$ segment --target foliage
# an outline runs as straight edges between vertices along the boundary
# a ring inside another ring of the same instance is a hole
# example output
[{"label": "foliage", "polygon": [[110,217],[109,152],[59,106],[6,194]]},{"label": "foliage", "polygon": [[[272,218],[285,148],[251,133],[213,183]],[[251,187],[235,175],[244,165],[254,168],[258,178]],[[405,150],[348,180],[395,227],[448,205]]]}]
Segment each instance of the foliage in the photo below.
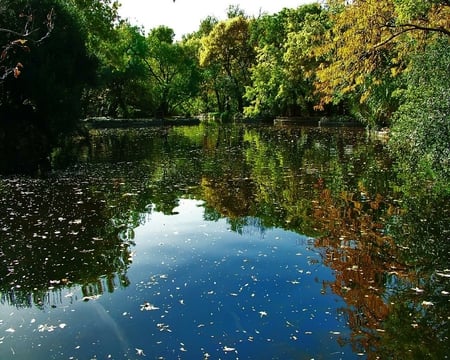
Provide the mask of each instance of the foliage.
[{"label": "foliage", "polygon": [[283,46],[287,37],[287,9],[277,14],[269,15],[264,15],[251,23],[251,41],[255,48],[256,53],[255,64],[250,68],[251,78],[251,83],[246,88],[245,97],[249,103],[244,110],[245,116],[255,117],[259,116],[266,117],[276,114],[283,114],[282,107],[277,98],[278,91],[283,81]]},{"label": "foliage", "polygon": [[[21,62],[14,76],[8,77],[0,86],[0,113],[2,118],[0,133],[2,141],[2,155],[7,159],[4,163],[7,168],[17,166],[22,162],[25,167],[29,166],[28,154],[39,157],[45,157],[45,151],[60,139],[61,135],[69,133],[76,127],[79,118],[81,93],[84,87],[93,77],[93,69],[96,63],[89,56],[86,49],[87,34],[82,27],[74,10],[70,5],[57,0],[32,1],[16,1],[3,0],[1,4],[9,10],[1,13],[0,17],[7,28],[18,29],[15,33],[8,32],[2,33],[1,42],[8,44],[17,40],[27,46],[16,50],[26,50],[8,52],[7,60],[10,64]],[[47,37],[49,20],[48,16],[55,17],[55,21],[51,21],[51,34]],[[29,15],[37,22],[29,22]],[[36,28],[26,28],[33,23]],[[45,27],[38,26],[43,20]]]},{"label": "foliage", "polygon": [[389,28],[383,24],[394,23],[394,8],[392,2],[388,0],[376,1],[370,0],[368,1],[355,1],[345,7],[343,1],[330,1],[330,18],[332,22],[332,26],[326,35],[325,42],[315,50],[316,56],[328,59],[320,64],[317,74],[316,89],[321,95],[321,99],[318,108],[322,108],[327,103],[341,101],[344,95],[357,92],[364,98],[368,96],[369,89],[375,85],[379,84],[389,66],[389,56],[394,50],[392,41],[383,46],[379,45],[392,35]]},{"label": "foliage", "polygon": [[257,63],[251,70],[251,74],[252,82],[251,86],[247,86],[245,96],[248,100],[250,104],[243,110],[246,116],[254,117],[258,116],[267,117],[277,114],[282,114],[281,104],[277,100],[277,95],[284,70],[279,62],[279,50],[269,45],[267,45],[262,48],[257,49],[256,61]]},{"label": "foliage", "polygon": [[328,32],[324,42],[315,51],[317,56],[327,59],[319,67],[317,73],[316,89],[322,96],[317,108],[323,108],[326,103],[342,101],[347,95],[356,96],[356,100],[362,103],[366,102],[373,90],[378,87],[387,79],[392,76],[396,76],[404,70],[407,65],[408,56],[411,52],[417,51],[417,47],[437,34],[450,34],[450,7],[447,1],[426,2],[427,5],[417,6],[413,2],[406,0],[369,0],[365,1],[357,0],[348,3],[342,0],[327,1],[332,27]]},{"label": "foliage", "polygon": [[133,117],[140,112],[150,112],[151,98],[143,80],[145,76],[145,65],[142,60],[147,49],[144,36],[139,28],[122,21],[109,36],[98,43],[97,56],[99,60],[98,79],[95,87],[87,90],[84,95],[85,105],[85,116]]},{"label": "foliage", "polygon": [[202,47],[200,53],[200,65],[204,67],[208,67],[212,66],[218,72],[217,80],[223,84],[224,90],[228,93],[229,99],[225,101],[225,110],[229,111],[233,109],[236,112],[242,112],[244,107],[244,96],[245,86],[249,84],[250,76],[249,69],[254,60],[254,52],[250,44],[249,20],[241,16],[239,16],[218,23],[213,29],[210,34],[202,39]]},{"label": "foliage", "polygon": [[87,45],[90,52],[97,54],[99,47],[105,39],[112,39],[114,35],[113,29],[119,18],[118,16],[118,12],[120,5],[118,1],[114,0],[68,0],[67,2],[76,12],[79,18],[83,28],[87,30]]},{"label": "foliage", "polygon": [[268,15],[257,20],[252,28],[253,37],[256,42],[257,53],[256,64],[251,68],[252,84],[246,88],[246,98],[250,101],[250,105],[246,109],[246,114],[253,116],[298,115],[311,112],[313,103],[312,92],[311,71],[314,67],[310,54],[314,41],[314,37],[323,32],[325,27],[326,17],[321,14],[321,8],[317,5],[309,5],[293,9],[285,9],[276,15]]},{"label": "foliage", "polygon": [[199,80],[199,76],[196,63],[190,53],[189,48],[181,43],[173,43],[174,34],[173,30],[165,26],[161,26],[152,30],[146,39],[147,43],[147,51],[143,59],[149,77],[152,81],[152,94],[156,104],[156,111],[158,116],[165,116],[175,113],[184,113],[188,112],[185,105],[193,94],[196,92]]},{"label": "foliage", "polygon": [[[11,75],[17,79],[20,75],[24,65],[18,60],[23,54],[31,51],[30,44],[35,47],[40,45],[46,38],[50,36],[54,26],[54,22],[55,14],[53,9],[50,9],[45,19],[42,19],[47,31],[34,28],[34,18],[31,9],[27,9],[21,13],[18,17],[11,11],[7,12],[6,9],[0,9],[0,13],[3,22],[18,28],[17,31],[12,29],[4,28],[0,28],[0,37],[4,45],[0,54],[0,83],[2,83]],[[40,35],[35,35],[38,30]],[[17,21],[22,18],[24,21]]]},{"label": "foliage", "polygon": [[400,167],[404,170],[405,174],[409,174],[408,178],[412,176],[412,182],[417,183],[419,178],[431,175],[435,181],[448,189],[450,178],[450,86],[448,81],[450,73],[450,59],[448,55],[450,51],[450,43],[449,38],[443,37],[428,45],[423,53],[413,56],[411,70],[405,74],[408,85],[407,89],[402,93],[402,104],[394,116],[392,132],[391,147],[398,158]]}]

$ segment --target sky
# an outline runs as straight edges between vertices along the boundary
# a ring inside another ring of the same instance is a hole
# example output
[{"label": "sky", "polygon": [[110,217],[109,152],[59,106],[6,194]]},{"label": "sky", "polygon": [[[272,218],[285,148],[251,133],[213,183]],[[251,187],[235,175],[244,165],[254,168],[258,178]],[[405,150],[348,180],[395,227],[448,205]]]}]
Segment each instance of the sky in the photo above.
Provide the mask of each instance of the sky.
[{"label": "sky", "polygon": [[176,39],[180,39],[184,35],[198,30],[201,21],[208,16],[213,16],[221,20],[226,18],[226,13],[229,5],[238,5],[248,16],[258,16],[260,11],[271,14],[279,11],[284,8],[296,8],[304,4],[318,2],[314,0],[204,0],[161,0],[119,0],[122,5],[119,11],[121,18],[128,18],[133,25],[143,26],[146,31],[161,25],[166,25],[174,30]]}]

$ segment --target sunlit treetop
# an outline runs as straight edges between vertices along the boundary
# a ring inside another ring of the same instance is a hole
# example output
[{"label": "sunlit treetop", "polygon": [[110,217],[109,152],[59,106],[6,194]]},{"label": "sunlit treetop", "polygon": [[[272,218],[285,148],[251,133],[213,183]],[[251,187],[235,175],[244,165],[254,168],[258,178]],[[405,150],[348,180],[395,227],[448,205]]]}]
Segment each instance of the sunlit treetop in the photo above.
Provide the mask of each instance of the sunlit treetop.
[{"label": "sunlit treetop", "polygon": [[317,48],[314,55],[324,60],[318,70],[318,80],[316,84],[316,90],[323,96],[318,109],[333,101],[336,93],[341,95],[352,92],[359,91],[362,103],[367,98],[373,85],[379,85],[382,77],[388,74],[395,76],[405,68],[405,60],[410,52],[436,36],[450,36],[450,2],[446,0],[418,1],[414,0],[328,0],[326,6],[332,22],[332,27],[323,39],[322,45]]}]

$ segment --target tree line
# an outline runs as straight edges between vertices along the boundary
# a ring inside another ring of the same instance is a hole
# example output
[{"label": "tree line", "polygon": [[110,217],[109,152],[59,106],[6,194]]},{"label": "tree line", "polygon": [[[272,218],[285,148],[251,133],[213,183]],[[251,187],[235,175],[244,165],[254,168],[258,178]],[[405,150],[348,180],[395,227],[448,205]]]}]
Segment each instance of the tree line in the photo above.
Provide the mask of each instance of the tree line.
[{"label": "tree line", "polygon": [[[259,118],[322,115],[350,116],[373,128],[390,127],[392,149],[408,159],[408,166],[421,167],[437,176],[449,176],[450,100],[449,79],[450,4],[448,0],[415,1],[411,0],[328,0],[291,9],[286,8],[277,13],[250,17],[238,6],[229,6],[225,21],[209,16],[202,20],[197,30],[176,41],[174,30],[162,25],[147,32],[119,17],[120,2],[112,0],[43,0],[0,0],[0,113],[3,123],[18,124],[17,118],[27,118],[12,135],[21,136],[38,128],[47,134],[37,142],[45,146],[76,128],[80,118],[96,116],[121,117],[166,117],[171,115],[194,116],[207,113],[224,120],[240,117]],[[0,137],[8,137],[3,130]]]}]

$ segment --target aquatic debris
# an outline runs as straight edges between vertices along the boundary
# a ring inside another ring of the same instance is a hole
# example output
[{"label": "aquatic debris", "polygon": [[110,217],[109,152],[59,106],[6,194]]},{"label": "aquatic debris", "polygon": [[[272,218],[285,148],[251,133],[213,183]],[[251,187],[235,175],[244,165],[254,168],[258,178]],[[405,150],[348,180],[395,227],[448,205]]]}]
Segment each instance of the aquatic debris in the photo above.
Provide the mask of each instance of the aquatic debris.
[{"label": "aquatic debris", "polygon": [[96,299],[100,298],[101,295],[92,295],[90,296],[85,296],[82,298],[83,299],[81,300],[86,302],[90,300],[98,300]]},{"label": "aquatic debris", "polygon": [[146,356],[143,349],[135,348],[136,352],[136,355],[141,356]]},{"label": "aquatic debris", "polygon": [[269,314],[265,311],[259,311],[259,314],[261,318],[268,315]]},{"label": "aquatic debris", "polygon": [[140,310],[143,311],[145,310],[146,311],[158,310],[160,308],[158,307],[157,307],[148,302],[143,303],[145,304],[140,305]]},{"label": "aquatic debris", "polygon": [[15,332],[15,329],[11,328],[9,328],[5,330],[6,332],[13,333]]},{"label": "aquatic debris", "polygon": [[416,292],[416,293],[420,293],[424,292],[424,290],[417,287],[413,288],[410,289]]},{"label": "aquatic debris", "polygon": [[447,270],[445,270],[442,272],[436,272],[436,276],[437,275],[441,277],[443,277],[450,278],[450,274],[449,270],[445,269]]},{"label": "aquatic debris", "polygon": [[430,301],[426,301],[424,300],[421,304],[424,306],[433,306],[434,304],[434,303]]},{"label": "aquatic debris", "polygon": [[47,331],[49,332],[53,332],[56,328],[56,326],[52,325],[48,325],[46,324],[42,325],[42,324],[38,326],[38,331],[41,332]]},{"label": "aquatic debris", "polygon": [[235,351],[236,353],[236,349],[232,347],[224,346],[223,349],[224,352],[228,352]]},{"label": "aquatic debris", "polygon": [[170,330],[169,325],[164,324],[162,323],[158,323],[157,326],[161,332],[162,331],[172,332],[172,330]]}]

